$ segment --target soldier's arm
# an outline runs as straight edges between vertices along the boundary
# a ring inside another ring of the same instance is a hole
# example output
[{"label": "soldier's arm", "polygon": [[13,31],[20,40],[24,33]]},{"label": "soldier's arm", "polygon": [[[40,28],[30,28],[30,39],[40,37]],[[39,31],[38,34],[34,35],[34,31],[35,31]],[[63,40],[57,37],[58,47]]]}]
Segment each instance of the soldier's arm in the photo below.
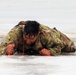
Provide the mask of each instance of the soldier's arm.
[{"label": "soldier's arm", "polygon": [[[43,50],[45,49],[44,48],[49,51],[50,53],[50,55],[55,56],[60,54],[62,49],[64,46],[63,42],[56,36],[54,38],[52,37],[48,34],[45,35],[48,35],[41,38],[43,39],[41,39],[44,47],[41,51]],[[46,51],[42,52],[44,53]],[[48,55],[49,55],[49,53],[47,54]],[[45,55],[46,55],[46,54],[45,54]]]},{"label": "soldier's arm", "polygon": [[[16,42],[18,39],[20,35],[20,28],[21,27],[17,26],[15,27],[9,32],[0,45],[0,55],[6,54],[10,52],[14,52],[15,52],[14,47],[15,46],[17,45],[12,46],[12,44],[16,44]],[[14,53],[10,53],[12,54]],[[12,51],[12,50],[13,50],[14,51]]]},{"label": "soldier's arm", "polygon": [[55,43],[52,42],[52,44],[50,43],[47,44],[44,48],[39,51],[40,55],[49,56],[55,56],[60,54],[61,53],[61,49],[64,47],[62,43],[57,43],[53,42]]},{"label": "soldier's arm", "polygon": [[64,48],[64,45],[62,41],[58,38],[55,38],[57,39],[53,39],[52,41],[49,40],[46,46],[46,48],[51,52],[49,53],[53,56],[61,54],[61,50]]}]

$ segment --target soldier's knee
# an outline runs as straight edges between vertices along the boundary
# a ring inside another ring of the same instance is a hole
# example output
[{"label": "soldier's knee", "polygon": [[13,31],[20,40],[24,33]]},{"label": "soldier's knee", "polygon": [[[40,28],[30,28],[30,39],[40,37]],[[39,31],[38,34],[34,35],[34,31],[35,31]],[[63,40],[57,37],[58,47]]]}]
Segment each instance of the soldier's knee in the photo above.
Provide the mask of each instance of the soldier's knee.
[{"label": "soldier's knee", "polygon": [[74,47],[65,46],[62,50],[61,52],[75,52],[76,50]]}]

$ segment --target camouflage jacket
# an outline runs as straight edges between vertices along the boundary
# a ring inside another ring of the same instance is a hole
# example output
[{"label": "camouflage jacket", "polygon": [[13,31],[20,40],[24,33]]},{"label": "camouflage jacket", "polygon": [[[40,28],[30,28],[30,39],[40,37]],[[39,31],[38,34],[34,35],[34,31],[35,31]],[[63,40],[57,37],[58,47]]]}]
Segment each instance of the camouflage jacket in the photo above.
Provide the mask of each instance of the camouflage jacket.
[{"label": "camouflage jacket", "polygon": [[7,35],[3,41],[0,45],[0,54],[6,54],[6,47],[8,44],[15,43],[16,48],[15,46],[15,52],[22,53],[23,51],[23,47],[24,49],[25,55],[26,53],[29,54],[28,51],[31,51],[29,50],[34,51],[35,54],[39,54],[39,51],[44,48],[48,49],[50,51],[51,55],[56,56],[54,55],[59,55],[60,54],[62,49],[67,45],[73,47],[74,49],[74,43],[65,35],[54,28],[52,29],[46,26],[42,25],[40,25],[40,34],[35,43],[31,45],[29,45],[25,44],[24,40],[23,39],[23,35],[22,28],[25,26],[23,25],[18,25],[14,27]]}]

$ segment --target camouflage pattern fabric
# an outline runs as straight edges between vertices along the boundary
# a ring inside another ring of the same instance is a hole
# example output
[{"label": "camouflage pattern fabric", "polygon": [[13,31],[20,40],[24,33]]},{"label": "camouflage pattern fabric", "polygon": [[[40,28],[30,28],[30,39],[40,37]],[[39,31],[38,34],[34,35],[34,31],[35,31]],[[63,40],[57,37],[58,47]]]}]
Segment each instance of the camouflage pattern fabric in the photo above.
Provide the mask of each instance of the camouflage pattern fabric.
[{"label": "camouflage pattern fabric", "polygon": [[25,44],[25,41],[23,39],[23,34],[22,29],[24,26],[25,25],[20,25],[21,23],[17,25],[16,25],[7,35],[3,41],[0,45],[0,55],[6,54],[6,48],[8,44],[10,44],[14,43],[16,47],[15,47],[14,51],[15,50],[14,52],[16,53],[17,52],[19,54],[23,52],[23,48],[24,49],[24,53],[27,54],[36,54],[34,55],[39,54],[39,51],[44,48],[48,49],[50,52],[52,56],[58,55],[62,53],[60,52],[74,52],[75,51],[75,47],[73,42],[65,35],[59,31],[55,28],[52,29],[44,25],[40,25],[40,34],[36,41],[36,42],[31,45],[29,45]]}]

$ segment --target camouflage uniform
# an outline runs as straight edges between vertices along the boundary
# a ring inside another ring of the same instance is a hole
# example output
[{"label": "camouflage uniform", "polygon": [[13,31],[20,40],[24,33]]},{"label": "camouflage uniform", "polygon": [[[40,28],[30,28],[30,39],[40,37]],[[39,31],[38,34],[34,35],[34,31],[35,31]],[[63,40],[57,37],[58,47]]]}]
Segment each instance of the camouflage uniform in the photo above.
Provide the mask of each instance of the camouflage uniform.
[{"label": "camouflage uniform", "polygon": [[31,45],[29,45],[25,44],[24,40],[23,39],[23,35],[22,28],[25,26],[23,25],[18,25],[14,27],[8,34],[0,45],[0,54],[3,55],[1,54],[6,54],[6,46],[9,44],[15,43],[15,47],[16,46],[14,50],[16,50],[13,52],[17,52],[19,54],[24,52],[26,54],[39,54],[39,51],[44,48],[48,49],[50,52],[52,56],[58,55],[62,53],[60,52],[74,52],[75,51],[75,47],[73,42],[65,35],[59,31],[55,28],[52,29],[46,26],[42,25],[40,25],[40,34],[36,41],[36,42]]}]

